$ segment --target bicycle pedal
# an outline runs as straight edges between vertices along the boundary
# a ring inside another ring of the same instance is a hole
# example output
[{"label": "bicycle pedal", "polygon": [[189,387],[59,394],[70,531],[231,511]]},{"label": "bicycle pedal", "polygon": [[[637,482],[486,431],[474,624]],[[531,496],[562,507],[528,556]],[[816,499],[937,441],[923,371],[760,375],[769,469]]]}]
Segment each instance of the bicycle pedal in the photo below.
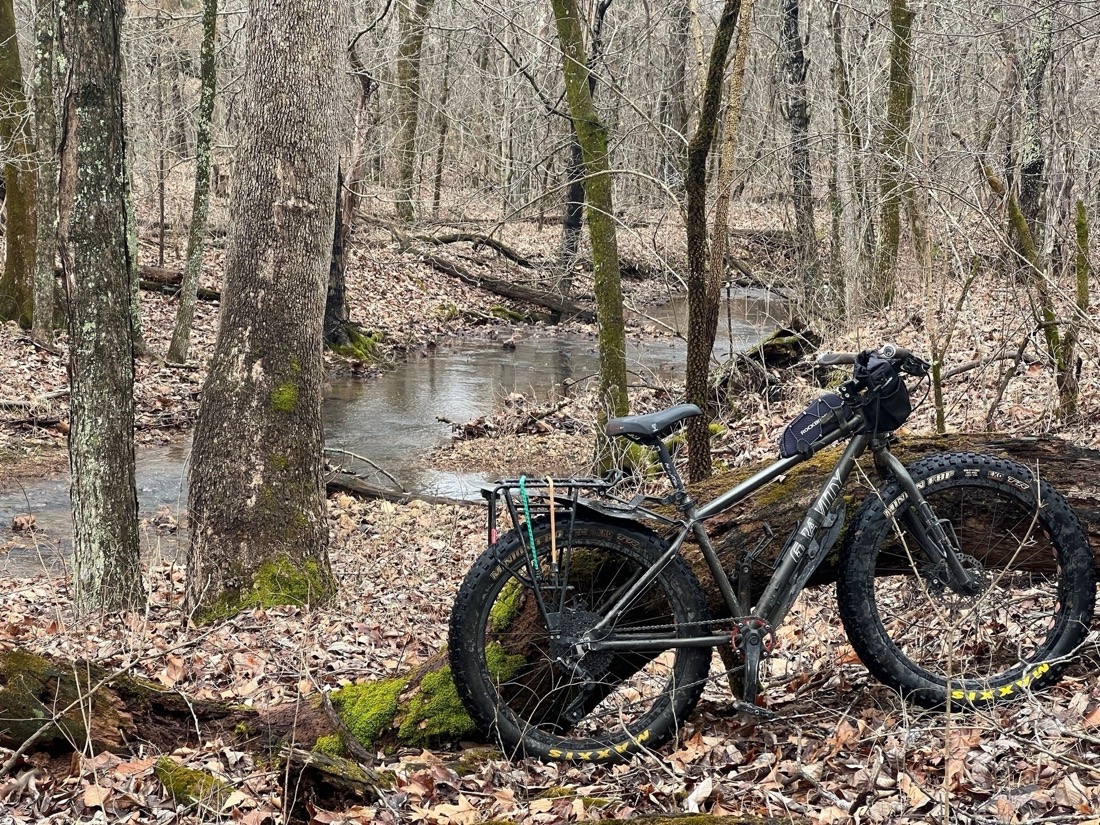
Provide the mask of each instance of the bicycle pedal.
[{"label": "bicycle pedal", "polygon": [[770,721],[778,718],[778,714],[775,712],[766,708],[740,700],[736,700],[733,704],[732,711],[736,713],[743,713],[766,721]]}]

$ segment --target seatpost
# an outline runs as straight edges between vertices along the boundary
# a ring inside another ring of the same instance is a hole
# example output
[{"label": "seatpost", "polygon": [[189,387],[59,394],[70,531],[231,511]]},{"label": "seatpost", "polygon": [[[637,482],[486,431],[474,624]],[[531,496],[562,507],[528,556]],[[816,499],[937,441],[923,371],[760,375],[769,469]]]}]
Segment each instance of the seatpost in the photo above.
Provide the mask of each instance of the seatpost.
[{"label": "seatpost", "polygon": [[676,504],[682,510],[686,512],[693,506],[693,502],[687,492],[684,484],[676,469],[675,465],[667,448],[663,441],[659,440],[655,445],[661,465],[672,484],[675,492],[665,499],[670,503]]}]

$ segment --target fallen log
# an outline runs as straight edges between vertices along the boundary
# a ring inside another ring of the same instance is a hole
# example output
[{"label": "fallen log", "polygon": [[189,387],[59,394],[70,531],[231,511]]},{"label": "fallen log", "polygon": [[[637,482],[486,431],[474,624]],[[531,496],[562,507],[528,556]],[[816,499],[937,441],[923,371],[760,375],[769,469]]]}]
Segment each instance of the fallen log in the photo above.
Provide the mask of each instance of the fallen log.
[{"label": "fallen log", "polygon": [[[348,752],[340,733],[346,729],[366,751],[434,747],[475,736],[473,724],[458,700],[444,650],[408,674],[381,681],[345,687],[329,696],[340,723],[334,722],[318,696],[300,703],[255,709],[193,700],[122,672],[108,673],[102,667],[45,659],[16,649],[0,653],[0,746],[16,748],[32,736],[35,749],[60,750],[83,747],[90,738],[97,748],[126,753],[145,742],[167,750],[202,738],[221,735],[246,747],[271,749],[289,745],[338,757]],[[959,434],[944,436],[907,436],[894,450],[906,462],[932,453],[964,450],[1004,456],[1028,466],[1057,488],[1077,511],[1096,549],[1100,547],[1100,493],[1096,482],[1100,451],[1078,447],[1055,437],[1007,438],[990,435]],[[767,522],[777,537],[769,551],[773,557],[807,508],[832,466],[835,454],[826,452],[795,468],[748,503],[740,505],[707,523],[722,562],[732,567],[744,547],[754,547]],[[691,489],[697,501],[706,501],[760,468],[756,465],[721,473]],[[810,582],[812,586],[836,581],[835,553]],[[854,480],[844,492],[856,502],[865,495]],[[715,607],[721,602],[714,586],[707,587],[709,600]],[[697,555],[688,547],[689,560]]]}]

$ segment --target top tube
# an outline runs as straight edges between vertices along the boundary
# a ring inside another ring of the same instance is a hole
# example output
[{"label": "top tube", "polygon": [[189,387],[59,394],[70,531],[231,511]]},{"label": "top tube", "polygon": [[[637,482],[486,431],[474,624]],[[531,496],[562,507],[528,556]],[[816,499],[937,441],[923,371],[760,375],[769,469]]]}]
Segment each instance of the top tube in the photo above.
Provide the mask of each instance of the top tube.
[{"label": "top tube", "polygon": [[813,445],[813,452],[809,455],[797,454],[788,458],[778,460],[714,499],[697,508],[695,515],[696,520],[704,520],[722,512],[773,480],[804,461],[820,450],[837,442],[857,434],[858,430],[853,431],[853,427],[863,423],[862,417],[857,414],[846,426],[833,432]]}]

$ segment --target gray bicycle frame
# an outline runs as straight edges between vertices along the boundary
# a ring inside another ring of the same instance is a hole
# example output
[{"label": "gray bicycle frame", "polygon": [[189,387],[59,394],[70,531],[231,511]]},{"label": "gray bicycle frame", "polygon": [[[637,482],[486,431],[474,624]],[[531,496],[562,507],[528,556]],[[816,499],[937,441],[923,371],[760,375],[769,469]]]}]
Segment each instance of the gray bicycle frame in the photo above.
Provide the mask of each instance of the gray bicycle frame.
[{"label": "gray bicycle frame", "polygon": [[[730,633],[682,637],[655,637],[651,635],[615,632],[611,638],[599,639],[600,634],[610,632],[616,619],[659,574],[663,568],[678,552],[689,535],[695,538],[732,617],[758,617],[774,628],[784,619],[796,600],[805,582],[821,563],[827,551],[815,542],[818,532],[848,480],[856,461],[871,446],[879,465],[889,470],[898,480],[922,518],[909,520],[918,534],[919,542],[935,562],[945,557],[955,573],[965,582],[970,578],[950,549],[950,542],[935,529],[926,531],[919,522],[938,526],[917,486],[900,461],[889,452],[887,439],[860,432],[852,437],[817,496],[777,560],[775,569],[755,607],[741,603],[705,529],[704,521],[730,508],[810,457],[802,454],[780,459],[699,508],[686,495],[681,507],[684,517],[677,535],[655,563],[618,596],[599,622],[586,635],[585,648],[592,651],[637,650],[720,646],[731,642]],[[858,414],[843,427],[812,445],[815,452],[839,441],[864,424]]]}]

